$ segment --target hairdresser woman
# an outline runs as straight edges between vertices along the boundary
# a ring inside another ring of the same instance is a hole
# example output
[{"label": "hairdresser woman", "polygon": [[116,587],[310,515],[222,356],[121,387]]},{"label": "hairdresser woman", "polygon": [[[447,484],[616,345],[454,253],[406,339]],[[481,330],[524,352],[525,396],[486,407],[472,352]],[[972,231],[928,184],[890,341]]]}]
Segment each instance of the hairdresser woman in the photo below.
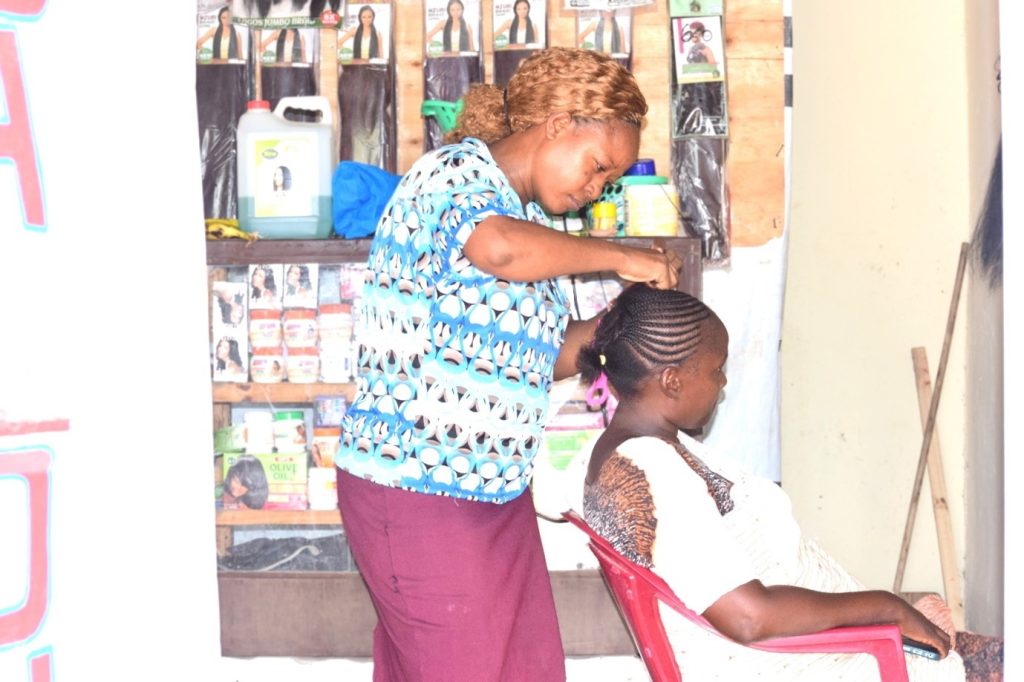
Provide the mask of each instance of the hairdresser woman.
[{"label": "hairdresser woman", "polygon": [[551,47],[524,60],[504,91],[484,84],[469,91],[452,142],[419,159],[401,181],[379,221],[369,257],[360,311],[357,393],[345,419],[337,460],[339,505],[353,554],[380,617],[374,636],[374,681],[564,681],[564,658],[550,584],[528,485],[548,412],[548,390],[554,380],[575,374],[577,349],[591,338],[596,321],[569,321],[565,300],[554,277],[611,270],[627,280],[669,289],[676,284],[680,261],[674,254],[570,236],[547,227],[544,214],[562,214],[591,202],[636,159],[646,103],[632,75],[607,56],[584,50]]}]

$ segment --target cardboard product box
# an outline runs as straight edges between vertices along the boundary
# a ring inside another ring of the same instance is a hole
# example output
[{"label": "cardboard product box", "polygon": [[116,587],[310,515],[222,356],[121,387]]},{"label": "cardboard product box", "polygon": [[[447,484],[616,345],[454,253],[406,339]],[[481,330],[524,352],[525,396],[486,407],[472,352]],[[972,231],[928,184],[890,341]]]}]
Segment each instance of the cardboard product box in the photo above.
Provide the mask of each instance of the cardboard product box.
[{"label": "cardboard product box", "polygon": [[[288,496],[301,494],[305,499],[308,474],[308,454],[304,451],[297,453],[224,453],[223,458],[223,509],[306,508],[294,506],[282,507],[267,507],[273,496],[283,495]],[[284,500],[274,497],[275,505],[279,502],[297,506],[298,500],[291,498]],[[234,492],[245,491],[235,498]]]},{"label": "cardboard product box", "polygon": [[588,441],[600,433],[600,429],[587,429],[546,429],[544,433],[544,451],[541,456],[546,456],[552,468],[558,471],[564,471],[575,456],[581,452]]},{"label": "cardboard product box", "polygon": [[300,493],[277,493],[271,492],[263,508],[269,510],[304,510],[308,509],[308,497],[306,492]]},{"label": "cardboard product box", "polygon": [[[305,484],[307,480],[308,464],[306,451],[290,453],[247,453],[247,456],[256,458],[262,465],[269,485],[282,484]],[[224,477],[226,481],[231,468],[241,457],[246,456],[241,453],[224,453]]]},{"label": "cardboard product box", "polygon": [[245,450],[246,444],[246,433],[244,424],[234,424],[214,430],[214,450],[219,453],[232,452],[241,452]]}]

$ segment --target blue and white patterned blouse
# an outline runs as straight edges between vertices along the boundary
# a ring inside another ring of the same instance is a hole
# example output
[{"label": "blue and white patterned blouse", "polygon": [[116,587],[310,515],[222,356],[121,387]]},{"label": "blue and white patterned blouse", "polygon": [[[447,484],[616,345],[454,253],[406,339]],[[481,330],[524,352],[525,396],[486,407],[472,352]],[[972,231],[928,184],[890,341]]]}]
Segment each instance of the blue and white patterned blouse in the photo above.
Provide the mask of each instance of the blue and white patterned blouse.
[{"label": "blue and white patterned blouse", "polygon": [[528,484],[548,412],[548,391],[568,320],[565,296],[555,281],[507,282],[475,268],[462,251],[475,226],[488,217],[502,214],[547,225],[543,211],[533,201],[525,207],[483,142],[469,138],[462,142],[442,147],[422,157],[402,180],[380,219],[370,251],[356,332],[359,352],[356,396],[343,421],[341,443],[335,464],[349,473],[390,487],[502,504],[519,496]]}]

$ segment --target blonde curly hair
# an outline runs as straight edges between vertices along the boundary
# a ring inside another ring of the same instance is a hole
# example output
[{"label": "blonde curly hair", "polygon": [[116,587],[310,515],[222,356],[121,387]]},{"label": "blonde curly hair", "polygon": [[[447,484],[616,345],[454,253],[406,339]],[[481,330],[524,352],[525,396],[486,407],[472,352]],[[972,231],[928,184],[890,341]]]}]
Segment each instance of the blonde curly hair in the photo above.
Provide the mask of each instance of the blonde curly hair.
[{"label": "blonde curly hair", "polygon": [[463,98],[463,110],[454,129],[445,136],[445,142],[455,142],[467,137],[475,137],[488,144],[541,123],[552,113],[567,112],[577,119],[596,121],[618,120],[640,127],[649,107],[633,75],[612,58],[602,53],[576,48],[553,47],[535,52],[521,63],[504,90],[493,85],[473,85]]}]

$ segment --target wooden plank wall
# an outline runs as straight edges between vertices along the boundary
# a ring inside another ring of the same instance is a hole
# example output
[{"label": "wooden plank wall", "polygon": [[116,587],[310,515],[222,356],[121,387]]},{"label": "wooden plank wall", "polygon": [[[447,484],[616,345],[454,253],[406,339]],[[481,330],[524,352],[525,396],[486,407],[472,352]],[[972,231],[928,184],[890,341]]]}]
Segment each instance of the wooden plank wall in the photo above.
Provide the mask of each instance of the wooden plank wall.
[{"label": "wooden plank wall", "polygon": [[[782,233],[784,216],[783,23],[782,0],[726,0],[726,48],[730,142],[727,170],[731,216],[731,236],[733,245],[757,245]],[[641,144],[641,157],[652,157],[662,175],[669,170],[672,60],[667,0],[657,0],[655,5],[633,9],[633,70],[650,106]],[[419,112],[423,96],[423,5],[421,0],[396,0],[395,37],[397,70],[398,140],[398,169],[403,172],[423,153],[423,122]],[[548,21],[549,45],[574,45],[576,28],[575,13],[563,8],[564,2],[550,0]],[[491,0],[482,0],[483,36],[491,35]],[[484,72],[489,81],[493,68],[489,41],[485,39]]]}]

